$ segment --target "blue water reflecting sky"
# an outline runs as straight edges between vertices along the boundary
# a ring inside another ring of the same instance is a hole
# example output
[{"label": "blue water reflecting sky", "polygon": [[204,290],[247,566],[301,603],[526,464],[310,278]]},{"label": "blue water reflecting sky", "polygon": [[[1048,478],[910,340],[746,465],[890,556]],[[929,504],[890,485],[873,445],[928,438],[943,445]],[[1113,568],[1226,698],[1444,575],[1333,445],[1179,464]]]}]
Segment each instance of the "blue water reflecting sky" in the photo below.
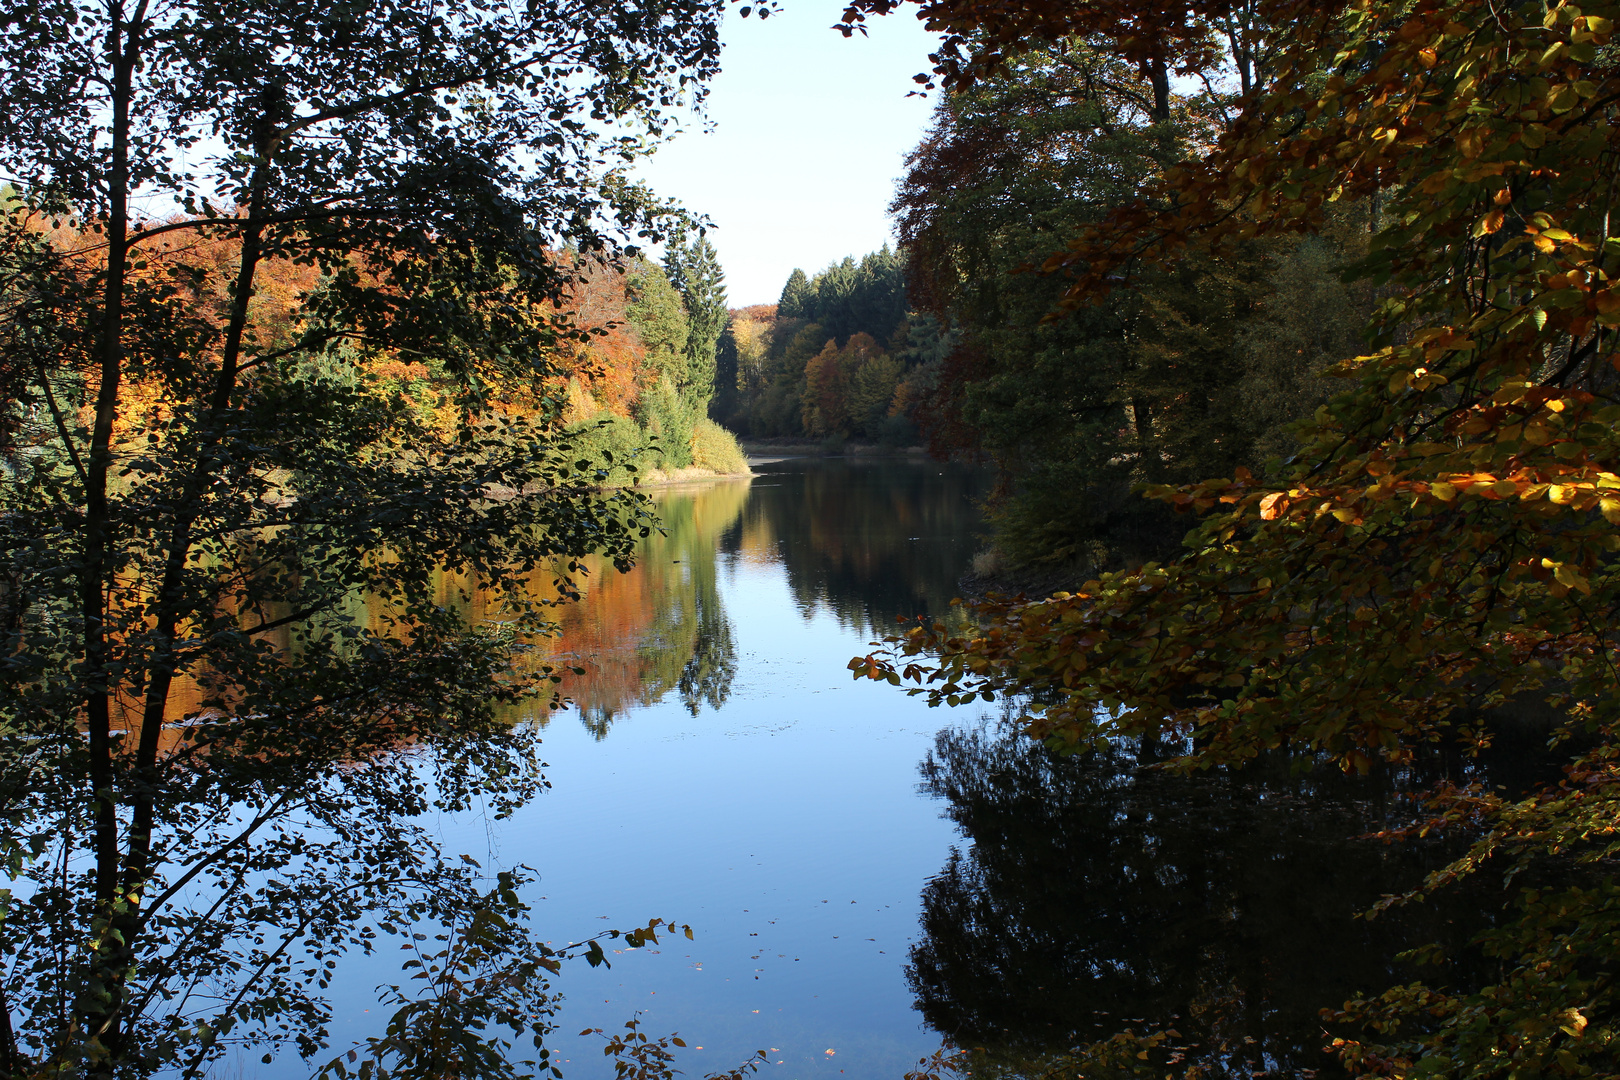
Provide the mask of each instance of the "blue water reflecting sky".
[{"label": "blue water reflecting sky", "polygon": [[[939,1044],[937,1035],[923,1028],[903,976],[908,945],[918,936],[919,890],[945,862],[955,835],[937,803],[918,793],[918,767],[940,726],[967,718],[929,708],[888,686],[850,680],[845,661],[865,648],[884,605],[921,607],[950,592],[974,551],[974,498],[984,481],[973,473],[917,463],[866,464],[810,460],[765,466],[746,498],[707,496],[704,488],[660,496],[672,520],[689,512],[714,563],[713,583],[735,653],[728,695],[719,709],[700,701],[695,714],[676,692],[620,712],[606,732],[589,730],[572,711],[553,716],[541,736],[552,790],[506,822],[466,814],[438,823],[447,851],[469,853],[486,865],[524,863],[538,870],[536,921],[559,945],[608,927],[631,928],[657,916],[692,925],[696,940],[667,935],[658,946],[611,956],[611,971],[574,964],[556,982],[565,997],[552,1044],[570,1077],[610,1076],[599,1038],[575,1035],[586,1027],[617,1028],[639,1011],[649,1034],[679,1031],[689,1045],[679,1065],[692,1077],[734,1065],[757,1049],[768,1051],[771,1077],[896,1077]],[[691,534],[674,550],[674,531],[643,554],[676,584],[706,577]],[[352,1003],[388,974],[393,956],[355,963],[342,977]],[[335,1046],[375,1029],[372,1015],[351,1004],[334,1018]],[[603,648],[642,650],[688,640],[665,625]]]}]

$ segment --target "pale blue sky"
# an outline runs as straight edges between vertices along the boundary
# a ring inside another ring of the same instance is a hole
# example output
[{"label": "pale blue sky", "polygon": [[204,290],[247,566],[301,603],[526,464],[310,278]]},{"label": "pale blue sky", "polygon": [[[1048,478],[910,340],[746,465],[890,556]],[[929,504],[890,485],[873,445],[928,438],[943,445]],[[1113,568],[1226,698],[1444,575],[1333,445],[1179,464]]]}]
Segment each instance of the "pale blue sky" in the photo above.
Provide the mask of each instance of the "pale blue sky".
[{"label": "pale blue sky", "polygon": [[774,302],[794,266],[812,273],[847,255],[859,256],[893,239],[886,210],[907,153],[927,128],[934,98],[908,97],[914,73],[926,70],[934,40],[908,10],[870,23],[870,36],[846,39],[831,29],[844,8],[840,0],[788,0],[781,12],[763,20],[727,15],[721,72],[712,85],[708,111],[715,130],[705,133],[695,124],[636,170],[658,193],[714,220],[712,238],[724,267],[731,306]]}]

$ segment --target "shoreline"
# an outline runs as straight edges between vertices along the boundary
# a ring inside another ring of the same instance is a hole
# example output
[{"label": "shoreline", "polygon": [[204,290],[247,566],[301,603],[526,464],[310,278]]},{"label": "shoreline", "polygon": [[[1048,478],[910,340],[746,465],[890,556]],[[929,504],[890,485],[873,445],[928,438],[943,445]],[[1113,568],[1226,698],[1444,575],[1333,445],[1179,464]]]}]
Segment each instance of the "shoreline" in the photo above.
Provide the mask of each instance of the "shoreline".
[{"label": "shoreline", "polygon": [[754,475],[751,469],[745,472],[722,473],[703,467],[692,466],[665,471],[658,468],[648,469],[631,488],[639,489],[662,488],[724,480],[737,480],[752,479]]},{"label": "shoreline", "polygon": [[875,443],[846,442],[831,446],[823,441],[793,438],[759,439],[738,437],[737,442],[751,463],[762,463],[806,457],[888,457],[921,458],[927,456],[927,448],[923,446],[890,447]]}]

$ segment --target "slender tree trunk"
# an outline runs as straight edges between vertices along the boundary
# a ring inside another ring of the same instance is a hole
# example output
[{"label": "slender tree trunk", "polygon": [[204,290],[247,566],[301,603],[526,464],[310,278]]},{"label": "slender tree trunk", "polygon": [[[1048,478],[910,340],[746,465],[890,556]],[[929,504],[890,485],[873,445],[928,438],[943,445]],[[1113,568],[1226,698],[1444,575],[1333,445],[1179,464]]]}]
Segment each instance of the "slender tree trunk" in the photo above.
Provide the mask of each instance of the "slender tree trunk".
[{"label": "slender tree trunk", "polygon": [[1131,397],[1131,405],[1133,416],[1133,425],[1138,444],[1143,455],[1157,461],[1157,455],[1154,449],[1152,406],[1148,399],[1138,394]]},{"label": "slender tree trunk", "polygon": [[87,993],[79,1006],[82,1039],[97,1041],[109,1052],[85,1062],[89,1076],[109,1076],[120,1038],[119,1011],[128,953],[111,930],[119,901],[119,821],[111,721],[112,682],[105,585],[112,569],[109,552],[113,541],[108,502],[111,449],[122,371],[123,299],[128,271],[131,113],[134,71],[139,51],[140,13],[126,22],[120,0],[111,0],[107,54],[112,74],[110,167],[108,176],[107,261],[99,342],[99,382],[86,474],[80,601],[87,687],[85,705],[93,811],[92,832],[95,869],[96,934],[100,938],[90,956],[90,981],[102,991]]},{"label": "slender tree trunk", "polygon": [[[274,146],[266,146],[256,169],[219,371],[205,411],[199,417],[201,428],[191,472],[185,481],[170,534],[152,636],[156,644],[148,668],[147,688],[130,792],[131,821],[122,878],[126,891],[143,891],[154,869],[152,857],[156,798],[161,784],[160,741],[179,658],[179,628],[186,611],[185,575],[194,541],[193,529],[202,512],[209,478],[214,474],[240,366],[240,355],[262,242],[264,190],[268,182],[268,157]],[[123,948],[132,950],[141,925],[140,912],[129,908],[115,921]]]},{"label": "slender tree trunk", "polygon": [[1144,62],[1145,73],[1153,89],[1153,122],[1158,123],[1168,121],[1171,115],[1170,108],[1170,88],[1168,66],[1164,59],[1156,57]]}]

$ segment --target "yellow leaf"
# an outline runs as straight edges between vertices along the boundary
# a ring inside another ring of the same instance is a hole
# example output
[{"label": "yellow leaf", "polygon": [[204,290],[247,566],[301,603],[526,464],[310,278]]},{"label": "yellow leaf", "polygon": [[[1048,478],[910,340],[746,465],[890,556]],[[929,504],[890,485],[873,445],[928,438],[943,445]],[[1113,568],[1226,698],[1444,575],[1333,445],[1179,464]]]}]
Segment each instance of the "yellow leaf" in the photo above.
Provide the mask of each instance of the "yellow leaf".
[{"label": "yellow leaf", "polygon": [[1591,594],[1591,587],[1588,580],[1572,567],[1567,564],[1559,564],[1554,570],[1554,578],[1561,584],[1578,590],[1587,595]]},{"label": "yellow leaf", "polygon": [[1604,517],[1612,524],[1620,525],[1620,499],[1610,497],[1601,499],[1599,504],[1600,510]]},{"label": "yellow leaf", "polygon": [[1569,1008],[1559,1017],[1564,1021],[1560,1026],[1563,1031],[1573,1037],[1579,1037],[1588,1024],[1588,1020],[1578,1009]]},{"label": "yellow leaf", "polygon": [[1444,482],[1435,482],[1430,485],[1432,494],[1437,498],[1446,502],[1454,500],[1458,494],[1458,490],[1454,485]]}]

